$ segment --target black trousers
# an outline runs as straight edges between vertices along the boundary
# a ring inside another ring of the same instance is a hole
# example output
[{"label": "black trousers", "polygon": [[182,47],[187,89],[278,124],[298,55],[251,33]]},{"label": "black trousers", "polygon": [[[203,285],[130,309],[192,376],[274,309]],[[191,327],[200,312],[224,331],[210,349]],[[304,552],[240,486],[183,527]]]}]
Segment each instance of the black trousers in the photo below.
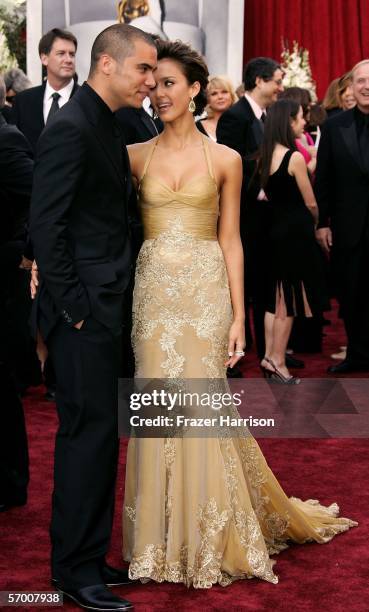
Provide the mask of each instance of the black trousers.
[{"label": "black trousers", "polygon": [[369,228],[368,226],[362,238],[357,246],[349,250],[335,249],[332,254],[332,263],[334,267],[334,271],[340,308],[347,336],[347,359],[359,365],[369,366]]},{"label": "black trousers", "polygon": [[103,582],[100,570],[109,547],[112,525],[119,444],[118,435],[118,378],[120,370],[121,337],[89,316],[80,330],[66,326],[64,322],[59,323],[49,336],[48,344],[55,368],[57,385],[56,399],[59,423],[55,447],[54,486],[52,505],[51,537],[52,545],[52,573],[65,587],[80,588]]},{"label": "black trousers", "polygon": [[[23,408],[20,397],[19,380],[17,376],[17,358],[16,347],[21,351],[24,347],[14,332],[16,318],[14,314],[16,298],[22,276],[18,270],[10,270],[6,277],[7,269],[5,273],[0,289],[0,385],[1,393],[0,416],[0,505],[8,506],[25,504],[27,500],[27,488],[29,480],[29,462],[27,436]],[[18,320],[20,327],[24,325],[22,319]],[[20,332],[19,337],[23,337]]]},{"label": "black trousers", "polygon": [[27,500],[27,488],[29,480],[29,466],[27,436],[23,409],[17,388],[15,376],[7,364],[0,355],[0,383],[2,398],[0,412],[0,504],[11,505],[24,505]]}]

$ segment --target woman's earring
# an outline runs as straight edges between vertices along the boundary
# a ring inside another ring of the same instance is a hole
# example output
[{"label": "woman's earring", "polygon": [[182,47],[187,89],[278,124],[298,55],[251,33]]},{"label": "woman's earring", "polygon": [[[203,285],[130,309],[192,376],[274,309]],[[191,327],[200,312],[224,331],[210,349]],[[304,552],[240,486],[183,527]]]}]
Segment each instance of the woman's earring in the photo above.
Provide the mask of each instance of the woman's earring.
[{"label": "woman's earring", "polygon": [[189,103],[188,110],[192,113],[194,113],[196,109],[196,105],[192,96],[191,99]]}]

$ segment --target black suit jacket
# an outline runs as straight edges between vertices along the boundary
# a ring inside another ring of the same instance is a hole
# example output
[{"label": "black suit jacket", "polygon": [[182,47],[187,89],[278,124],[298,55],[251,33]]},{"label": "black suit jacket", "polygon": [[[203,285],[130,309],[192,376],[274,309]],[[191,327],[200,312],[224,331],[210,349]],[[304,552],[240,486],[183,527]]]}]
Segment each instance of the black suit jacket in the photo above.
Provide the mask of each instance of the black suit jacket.
[{"label": "black suit jacket", "polygon": [[115,114],[117,120],[121,128],[126,145],[145,142],[158,135],[163,129],[163,125],[160,119],[153,120],[143,108],[138,109],[137,108],[120,108]]},{"label": "black suit jacket", "polygon": [[119,127],[99,96],[85,83],[68,103],[54,116],[41,135],[37,149],[32,199],[30,232],[42,282],[35,307],[34,324],[37,322],[45,339],[60,317],[71,326],[90,315],[111,329],[118,329],[122,322],[123,294],[131,276],[132,264],[128,203],[131,190],[131,179],[128,158]]},{"label": "black suit jacket", "polygon": [[[42,85],[30,88],[21,92],[15,96],[11,116],[11,122],[16,125],[19,129],[26,137],[34,152],[41,133],[45,126],[43,111],[43,102],[46,85],[46,80]],[[71,96],[80,88],[75,82]]]},{"label": "black suit jacket", "polygon": [[260,190],[260,186],[258,180],[251,181],[255,174],[256,160],[256,155],[262,141],[263,135],[263,129],[262,122],[257,119],[247,99],[244,96],[229,109],[223,113],[218,122],[217,127],[217,142],[236,150],[241,155],[243,162],[243,200],[249,191],[249,197],[253,199],[256,198]]},{"label": "black suit jacket", "polygon": [[12,107],[6,105],[0,109],[0,113],[7,123],[12,123]]},{"label": "black suit jacket", "polygon": [[19,265],[25,248],[26,234],[32,185],[33,169],[32,152],[28,143],[23,135],[15,126],[7,124],[0,114],[0,193],[1,213],[0,238],[1,260],[4,265],[5,275],[9,269]]},{"label": "black suit jacket", "polygon": [[363,234],[363,229],[368,220],[369,194],[369,168],[365,167],[360,152],[355,119],[355,113],[354,109],[337,114],[324,123],[318,152],[315,188],[315,192],[320,214],[319,227],[331,226],[335,248],[350,248],[356,246]]}]

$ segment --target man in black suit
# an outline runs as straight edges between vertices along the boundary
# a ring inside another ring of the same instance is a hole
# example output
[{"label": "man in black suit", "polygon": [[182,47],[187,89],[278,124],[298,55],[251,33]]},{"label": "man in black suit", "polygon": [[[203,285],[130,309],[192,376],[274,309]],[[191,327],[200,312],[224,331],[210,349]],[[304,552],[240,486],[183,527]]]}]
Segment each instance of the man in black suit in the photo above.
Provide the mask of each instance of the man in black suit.
[{"label": "man in black suit", "polygon": [[126,24],[115,24],[99,34],[93,45],[89,78],[65,107],[56,114],[44,130],[38,145],[31,210],[31,235],[41,280],[36,306],[37,322],[54,362],[57,381],[57,406],[60,423],[56,439],[53,507],[51,528],[52,550],[52,571],[55,586],[83,607],[97,609],[127,609],[131,605],[113,595],[104,585],[127,583],[127,574],[108,567],[105,562],[111,532],[118,453],[117,379],[119,375],[123,297],[132,272],[132,256],[128,207],[131,183],[128,157],[114,113],[118,108],[128,105],[139,108],[154,83],[153,72],[156,62],[156,46],[149,35]]},{"label": "man in black suit", "polygon": [[[51,118],[70,98],[77,91],[78,86],[75,80],[75,58],[77,47],[77,41],[74,35],[70,32],[55,28],[47,32],[39,41],[39,54],[44,71],[46,71],[47,79],[41,86],[31,88],[19,93],[15,98],[11,113],[11,120],[24,134],[35,152],[38,139],[46,124]],[[47,391],[45,396],[48,401],[55,401],[55,375],[51,360],[47,359],[44,372]]]},{"label": "man in black suit", "polygon": [[[25,504],[27,499],[27,487],[29,478],[27,438],[22,405],[17,389],[15,377],[15,360],[12,356],[15,339],[9,322],[13,318],[14,296],[27,273],[23,268],[27,265],[24,257],[26,236],[26,223],[28,216],[32,184],[33,168],[32,152],[25,138],[15,126],[8,125],[0,114],[0,191],[1,213],[0,240],[0,256],[3,272],[0,287],[0,384],[2,396],[2,408],[0,412],[0,512],[12,507]],[[0,108],[5,101],[5,83],[0,76]]]},{"label": "man in black suit", "polygon": [[283,90],[282,78],[283,74],[279,64],[270,58],[258,57],[249,61],[245,68],[244,76],[245,94],[229,109],[219,119],[217,127],[217,141],[234,149],[241,155],[243,162],[243,179],[241,199],[241,212],[240,227],[245,257],[245,295],[247,300],[252,299],[255,337],[258,356],[262,360],[265,350],[264,327],[265,307],[264,303],[265,261],[274,254],[267,253],[264,245],[265,227],[265,196],[255,175],[257,153],[263,137],[263,125],[266,109],[276,101],[279,92]]},{"label": "man in black suit", "polygon": [[139,109],[126,107],[118,110],[115,114],[118,122],[122,130],[124,140],[126,145],[145,142],[158,135],[163,129],[163,125],[160,119],[153,118],[143,106]]},{"label": "man in black suit", "polygon": [[369,59],[361,62],[354,67],[352,73],[352,89],[358,105],[353,109],[343,112],[329,119],[324,125],[318,153],[315,189],[320,216],[317,238],[324,251],[330,254],[337,287],[339,301],[347,336],[347,356],[344,361],[327,369],[331,373],[339,374],[369,369],[369,215]]},{"label": "man in black suit", "polygon": [[17,94],[14,100],[12,111],[11,120],[24,134],[35,152],[38,139],[47,122],[52,115],[68,101],[78,88],[75,78],[75,57],[77,49],[77,41],[74,35],[69,32],[55,28],[44,34],[39,43],[39,54],[43,67],[46,72],[47,78],[41,86],[33,87]]}]

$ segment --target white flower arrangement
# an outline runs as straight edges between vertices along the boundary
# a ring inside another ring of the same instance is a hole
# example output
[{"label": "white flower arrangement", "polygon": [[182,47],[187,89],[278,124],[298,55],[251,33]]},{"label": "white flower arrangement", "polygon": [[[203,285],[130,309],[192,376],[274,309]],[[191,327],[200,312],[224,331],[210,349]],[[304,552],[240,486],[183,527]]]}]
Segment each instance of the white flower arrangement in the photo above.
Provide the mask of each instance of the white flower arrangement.
[{"label": "white flower arrangement", "polygon": [[282,69],[284,72],[283,84],[285,88],[292,87],[298,87],[310,90],[313,102],[317,100],[315,80],[313,80],[309,61],[309,51],[299,46],[298,42],[294,40],[292,51],[289,48],[288,41],[284,42],[282,40],[282,46],[283,50],[281,54],[282,60]]},{"label": "white flower arrangement", "polygon": [[13,57],[11,55],[8,48],[6,38],[3,33],[0,24],[0,73],[4,72],[12,68],[18,67],[17,60]]},{"label": "white flower arrangement", "polygon": [[[19,58],[14,48],[14,43],[21,36],[23,29],[25,33],[26,0],[0,0],[0,72],[4,72],[9,69],[17,67]],[[25,62],[25,58],[21,57],[21,61]],[[25,57],[25,48],[23,54]],[[11,37],[11,45],[10,42],[10,35]]]}]

